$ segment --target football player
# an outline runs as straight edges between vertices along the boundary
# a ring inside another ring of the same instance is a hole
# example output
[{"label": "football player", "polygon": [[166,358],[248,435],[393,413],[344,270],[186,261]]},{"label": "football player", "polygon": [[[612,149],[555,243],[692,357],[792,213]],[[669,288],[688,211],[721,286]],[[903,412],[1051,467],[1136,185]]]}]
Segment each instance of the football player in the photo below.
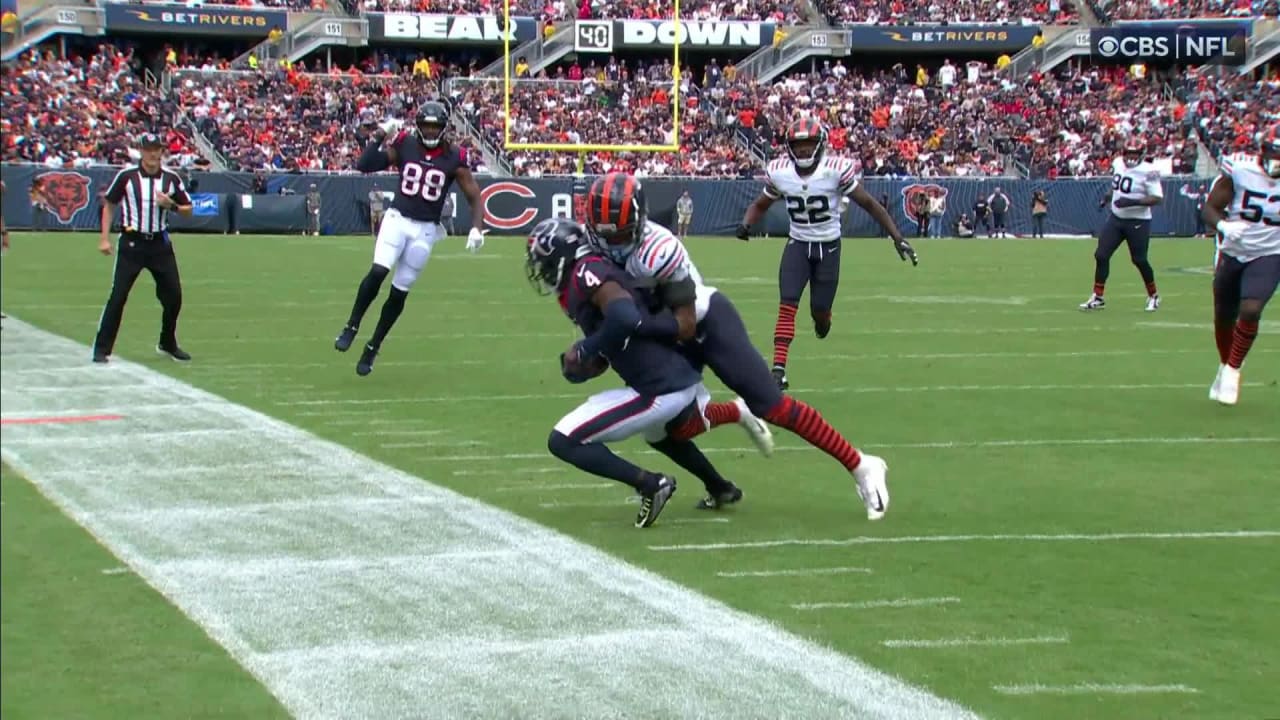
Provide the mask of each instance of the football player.
[{"label": "football player", "polygon": [[[742,319],[731,301],[715,288],[706,285],[683,244],[667,228],[648,220],[644,191],[637,179],[623,173],[612,173],[596,180],[587,194],[587,219],[591,242],[616,263],[626,266],[629,274],[652,289],[654,297],[673,312],[659,314],[641,325],[639,332],[648,336],[683,341],[693,352],[699,365],[704,362],[729,388],[740,395],[740,402],[709,408],[707,414],[715,423],[740,422],[751,431],[759,422],[756,416],[793,432],[840,462],[853,475],[870,519],[882,518],[888,506],[887,465],[881,458],[860,453],[813,408],[803,402],[783,395],[764,361],[751,342]],[[751,434],[766,455],[772,450],[772,438],[762,425]],[[724,503],[712,493],[698,505],[711,510]],[[741,415],[743,403],[751,415]]]},{"label": "football player", "polygon": [[1095,280],[1091,297],[1079,306],[1084,311],[1100,310],[1105,307],[1104,292],[1110,269],[1110,260],[1121,244],[1127,242],[1131,260],[1138,270],[1145,284],[1147,293],[1146,312],[1155,312],[1161,305],[1155,281],[1154,271],[1148,259],[1152,207],[1163,202],[1163,192],[1160,173],[1157,167],[1146,160],[1146,144],[1139,138],[1130,138],[1124,145],[1122,157],[1114,160],[1112,184],[1100,206],[1111,205],[1108,217],[1099,233],[1095,255]]},{"label": "football player", "polygon": [[706,428],[705,413],[710,399],[698,372],[675,347],[644,337],[635,331],[645,320],[624,272],[585,244],[583,227],[568,219],[542,221],[534,230],[527,249],[526,270],[530,282],[542,294],[556,294],[565,313],[587,334],[561,356],[562,372],[569,382],[582,383],[611,367],[627,386],[598,393],[557,422],[547,444],[551,454],[586,472],[619,481],[634,488],[642,499],[635,526],[650,527],[676,489],[676,478],[643,469],[616,455],[604,444],[640,435],[653,447],[702,479],[710,495],[741,499],[742,492],[718,473],[689,437],[674,437],[687,426]]},{"label": "football player", "polygon": [[1220,240],[1214,279],[1215,336],[1220,359],[1219,371],[1209,393],[1210,398],[1226,405],[1238,403],[1242,365],[1257,335],[1262,312],[1280,282],[1280,122],[1264,131],[1257,156],[1242,154],[1226,156],[1221,163],[1221,171],[1205,203],[1203,214],[1206,224],[1216,228]]},{"label": "football player", "polygon": [[365,376],[370,373],[385,337],[402,312],[408,293],[425,267],[436,243],[446,235],[440,221],[445,201],[455,181],[473,208],[473,226],[468,236],[466,248],[476,253],[484,244],[484,222],[479,188],[470,170],[465,149],[449,142],[445,133],[449,120],[447,108],[439,102],[428,102],[416,114],[414,129],[400,131],[387,143],[388,132],[396,129],[392,120],[375,130],[357,163],[359,172],[372,173],[396,166],[399,171],[399,182],[391,208],[385,214],[377,233],[372,266],[359,285],[351,315],[335,341],[335,349],[346,352],[356,337],[361,322],[387,276],[394,269],[390,294],[384,302],[378,323],[356,366],[357,375]]},{"label": "football player", "polygon": [[848,196],[873,217],[891,238],[900,257],[918,265],[918,258],[913,248],[903,237],[886,209],[862,188],[853,161],[846,158],[826,157],[827,135],[825,128],[816,120],[802,119],[788,127],[786,138],[787,157],[772,160],[766,168],[765,186],[760,196],[747,210],[736,234],[739,239],[748,240],[753,227],[776,200],[784,199],[790,219],[789,238],[784,248],[779,273],[780,304],[775,330],[772,374],[781,390],[789,388],[786,367],[790,346],[795,336],[795,318],[805,287],[811,285],[810,308],[817,338],[825,338],[831,329],[832,309],[838,285],[840,268],[841,216],[839,211],[842,199]]}]

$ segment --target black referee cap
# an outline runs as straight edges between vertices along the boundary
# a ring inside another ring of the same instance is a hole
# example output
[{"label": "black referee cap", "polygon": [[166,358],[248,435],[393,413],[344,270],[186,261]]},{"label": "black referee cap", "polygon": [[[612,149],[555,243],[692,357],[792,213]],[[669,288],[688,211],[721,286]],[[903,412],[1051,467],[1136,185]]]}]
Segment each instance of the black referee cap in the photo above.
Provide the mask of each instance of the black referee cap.
[{"label": "black referee cap", "polygon": [[138,139],[138,145],[142,148],[148,148],[157,147],[162,148],[166,146],[162,138],[156,133],[147,132],[140,135]]}]

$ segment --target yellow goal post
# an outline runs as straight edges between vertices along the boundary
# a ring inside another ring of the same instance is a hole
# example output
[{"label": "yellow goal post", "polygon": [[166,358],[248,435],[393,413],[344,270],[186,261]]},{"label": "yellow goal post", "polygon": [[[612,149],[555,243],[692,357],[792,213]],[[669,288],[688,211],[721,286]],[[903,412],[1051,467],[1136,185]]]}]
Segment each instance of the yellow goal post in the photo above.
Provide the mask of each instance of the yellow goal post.
[{"label": "yellow goal post", "polygon": [[[680,92],[681,76],[680,55],[681,33],[680,0],[673,0],[672,26],[673,30],[673,59],[671,100],[672,106],[672,127],[671,142],[667,144],[552,143],[538,143],[516,142],[511,139],[512,118],[511,103],[513,92],[513,82],[519,82],[512,77],[513,69],[511,54],[511,32],[503,32],[504,117],[503,140],[505,149],[554,152],[577,152],[577,172],[580,176],[584,170],[586,154],[592,152],[680,152]],[[512,28],[511,0],[504,0],[504,29]],[[578,20],[571,20],[576,34]]]}]

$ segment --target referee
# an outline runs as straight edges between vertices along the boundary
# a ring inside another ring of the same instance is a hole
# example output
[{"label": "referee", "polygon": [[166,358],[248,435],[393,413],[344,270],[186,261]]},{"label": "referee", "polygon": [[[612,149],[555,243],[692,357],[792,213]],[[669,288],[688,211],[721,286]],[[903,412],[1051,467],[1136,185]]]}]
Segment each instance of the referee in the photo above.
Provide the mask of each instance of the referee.
[{"label": "referee", "polygon": [[129,293],[142,269],[149,270],[156,283],[156,294],[162,305],[162,324],[156,352],[181,362],[190,361],[191,356],[179,347],[176,337],[177,320],[181,308],[182,294],[178,266],[167,228],[168,213],[176,212],[186,217],[192,215],[192,202],[178,173],[162,167],[164,144],[157,134],[147,133],[140,137],[141,159],[140,164],[124,168],[118,173],[105,194],[101,218],[100,253],[111,255],[113,250],[109,235],[117,207],[122,208],[121,223],[123,231],[119,237],[111,291],[102,313],[93,351],[93,363],[106,363],[112,353]]}]

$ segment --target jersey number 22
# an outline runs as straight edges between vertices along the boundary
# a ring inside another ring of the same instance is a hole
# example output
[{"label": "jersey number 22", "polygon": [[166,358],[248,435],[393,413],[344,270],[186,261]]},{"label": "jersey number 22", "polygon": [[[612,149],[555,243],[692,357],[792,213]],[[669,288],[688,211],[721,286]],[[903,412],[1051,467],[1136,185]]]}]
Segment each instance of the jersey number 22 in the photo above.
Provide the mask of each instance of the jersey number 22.
[{"label": "jersey number 22", "polygon": [[830,200],[825,196],[812,196],[808,197],[796,196],[787,196],[786,200],[788,212],[793,223],[813,225],[824,223],[831,219],[830,210]]}]

